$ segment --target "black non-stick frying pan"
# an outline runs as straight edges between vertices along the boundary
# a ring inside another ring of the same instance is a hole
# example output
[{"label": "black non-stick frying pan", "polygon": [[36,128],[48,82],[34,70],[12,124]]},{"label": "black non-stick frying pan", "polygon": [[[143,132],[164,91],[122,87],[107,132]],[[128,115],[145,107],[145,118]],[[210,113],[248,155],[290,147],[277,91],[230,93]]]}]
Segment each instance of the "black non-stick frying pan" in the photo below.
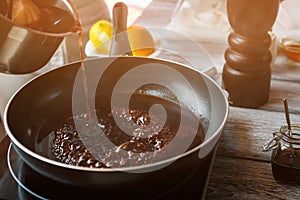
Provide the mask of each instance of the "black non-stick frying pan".
[{"label": "black non-stick frying pan", "polygon": [[179,151],[162,160],[152,163],[143,165],[112,168],[92,168],[68,165],[58,161],[45,154],[39,145],[51,130],[61,126],[64,120],[68,117],[76,115],[86,111],[86,105],[83,84],[82,70],[80,62],[67,65],[48,72],[34,79],[20,89],[10,100],[4,114],[4,121],[5,129],[12,142],[14,148],[24,161],[32,168],[43,175],[60,182],[68,184],[93,188],[133,191],[133,187],[152,194],[161,191],[165,191],[177,185],[183,181],[206,161],[206,157],[211,155],[216,147],[228,114],[228,102],[219,86],[209,77],[184,65],[164,60],[139,57],[110,57],[93,59],[85,61],[85,74],[88,81],[89,101],[91,107],[97,109],[111,106],[114,98],[119,97],[113,95],[120,93],[149,95],[173,102],[193,112],[199,119],[205,128],[205,136],[204,141],[191,149],[184,151]]}]

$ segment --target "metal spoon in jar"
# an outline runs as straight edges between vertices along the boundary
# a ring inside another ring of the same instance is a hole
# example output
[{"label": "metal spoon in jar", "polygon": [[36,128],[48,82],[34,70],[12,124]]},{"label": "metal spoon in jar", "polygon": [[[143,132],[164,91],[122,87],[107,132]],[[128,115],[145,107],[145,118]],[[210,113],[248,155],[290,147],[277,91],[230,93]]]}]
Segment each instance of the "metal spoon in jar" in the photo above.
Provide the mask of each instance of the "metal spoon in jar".
[{"label": "metal spoon in jar", "polygon": [[284,106],[286,119],[289,133],[289,136],[292,137],[292,131],[290,119],[288,105],[287,99],[285,97],[283,101],[284,102]]}]

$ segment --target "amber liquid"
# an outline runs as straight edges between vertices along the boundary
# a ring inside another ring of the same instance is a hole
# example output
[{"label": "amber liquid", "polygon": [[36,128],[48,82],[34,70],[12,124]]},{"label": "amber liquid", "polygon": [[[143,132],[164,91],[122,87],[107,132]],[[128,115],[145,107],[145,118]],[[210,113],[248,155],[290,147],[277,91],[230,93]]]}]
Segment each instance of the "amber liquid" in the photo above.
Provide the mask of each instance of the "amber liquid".
[{"label": "amber liquid", "polygon": [[282,42],[281,47],[284,54],[288,57],[294,60],[299,61],[300,61],[300,41],[297,41],[284,39]]},{"label": "amber liquid", "polygon": [[79,46],[80,56],[80,60],[81,64],[80,69],[82,72],[82,78],[84,91],[84,95],[86,104],[86,110],[89,120],[91,117],[91,110],[89,102],[89,95],[88,82],[86,74],[86,71],[84,59],[85,59],[84,57],[83,42],[82,27],[80,22],[78,18],[77,23],[81,26],[79,26],[80,28],[78,32],[79,40],[78,42]]},{"label": "amber liquid", "polygon": [[[175,156],[174,153],[181,145],[185,145],[185,150],[191,149],[197,146],[203,142],[205,130],[200,119],[194,113],[187,109],[183,108],[179,105],[170,101],[161,98],[148,95],[138,94],[134,94],[130,103],[130,108],[114,107],[110,109],[103,105],[96,111],[98,119],[96,123],[90,124],[85,114],[71,117],[65,121],[64,125],[46,134],[47,136],[36,145],[39,149],[44,149],[45,151],[40,153],[50,158],[70,165],[100,168],[138,166],[155,162]],[[166,111],[167,117],[162,116],[154,113],[151,117],[148,113],[151,106],[157,104],[162,105]],[[117,125],[114,117],[119,118],[121,125],[127,128],[131,132],[125,132]],[[168,146],[172,150],[167,152],[160,151]],[[108,147],[106,138],[114,145]],[[83,128],[84,132],[77,132],[78,124],[81,130]],[[178,137],[174,143],[171,143],[175,136]],[[184,132],[178,132],[180,126]],[[50,145],[50,147],[40,147],[44,145]],[[104,133],[102,135],[99,126]],[[77,124],[76,128],[74,122],[78,123]]]},{"label": "amber liquid", "polygon": [[[29,27],[33,29],[43,31],[49,33],[56,33],[75,32],[79,30],[76,14],[72,13],[69,11],[55,6],[55,5],[40,4],[33,2],[33,3],[34,9],[30,9],[27,4],[27,9],[20,10],[16,15],[20,15],[22,17],[12,17],[12,19],[15,23]],[[33,12],[31,17],[29,12]],[[12,2],[16,4],[19,1]],[[70,0],[66,1],[71,4]]]},{"label": "amber liquid", "polygon": [[284,151],[278,151],[272,161],[272,172],[275,179],[280,182],[292,184],[296,184],[300,185],[300,151],[294,150],[286,150]]}]

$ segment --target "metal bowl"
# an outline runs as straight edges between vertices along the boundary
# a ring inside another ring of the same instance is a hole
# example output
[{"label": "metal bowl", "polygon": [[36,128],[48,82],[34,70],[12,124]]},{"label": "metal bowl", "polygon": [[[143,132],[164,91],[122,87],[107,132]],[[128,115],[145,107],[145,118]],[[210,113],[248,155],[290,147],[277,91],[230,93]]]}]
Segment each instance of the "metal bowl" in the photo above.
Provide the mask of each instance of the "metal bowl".
[{"label": "metal bowl", "polygon": [[[0,25],[1,29],[0,34],[0,72],[6,73],[21,74],[30,73],[35,71],[45,66],[50,59],[56,51],[60,45],[65,36],[75,33],[70,31],[56,33],[46,32],[17,24],[10,19],[10,7],[6,1],[0,1]],[[56,7],[63,9],[73,14],[73,6],[69,6],[66,0],[62,0],[57,2]]]}]

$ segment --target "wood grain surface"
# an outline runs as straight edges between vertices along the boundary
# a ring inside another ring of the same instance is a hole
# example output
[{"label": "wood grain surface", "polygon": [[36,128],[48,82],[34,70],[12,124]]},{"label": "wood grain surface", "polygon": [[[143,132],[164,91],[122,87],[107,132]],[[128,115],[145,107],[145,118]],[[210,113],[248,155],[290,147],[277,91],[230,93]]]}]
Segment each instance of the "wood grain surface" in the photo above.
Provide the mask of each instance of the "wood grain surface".
[{"label": "wood grain surface", "polygon": [[[292,123],[300,123],[300,62],[295,62],[290,60],[283,55],[279,48],[275,63],[271,66],[272,72],[272,77],[269,101],[264,105],[256,109],[251,109],[234,107],[230,106],[230,113],[221,138],[209,183],[206,199],[289,199],[300,199],[300,186],[290,185],[279,183],[274,180],[271,169],[271,152],[263,152],[263,144],[272,137],[272,132],[279,130],[280,126],[286,124],[283,106],[283,97],[288,99]],[[136,24],[153,27],[166,27],[170,21],[170,17],[177,1],[175,0],[153,0],[142,16],[136,22]],[[224,51],[227,46],[218,44],[206,43],[201,43],[205,48],[211,57],[219,72],[222,72],[222,68],[224,63]],[[197,52],[192,49],[187,48],[185,51],[192,56],[197,56]],[[164,56],[169,59],[176,60],[176,56],[164,54]],[[184,42],[180,44],[184,46]]]},{"label": "wood grain surface", "polygon": [[[230,106],[229,118],[224,128],[223,135],[220,142],[209,183],[206,199],[288,199],[300,199],[300,186],[290,185],[276,182],[272,176],[271,163],[271,152],[263,152],[263,145],[271,138],[274,131],[278,131],[281,126],[286,124],[283,103],[284,98],[288,99],[290,115],[292,123],[300,123],[300,62],[296,62],[289,59],[284,55],[278,46],[276,59],[271,67],[272,72],[272,76],[269,100],[266,104],[256,109],[251,109],[234,107]],[[171,13],[170,7],[174,8],[176,1],[170,0],[165,1],[159,0],[154,0],[146,12],[139,20],[145,24],[162,27],[168,23],[167,19],[163,17],[168,16],[167,11]],[[211,57],[219,72],[221,72],[225,61],[223,56],[227,45],[216,44],[212,43],[198,43],[202,45]],[[193,49],[185,48],[186,54],[197,57],[197,53]],[[162,55],[172,60],[178,59],[172,55]],[[163,16],[159,21],[155,15],[158,16],[157,12]],[[166,10],[162,8],[168,5]],[[182,62],[179,58],[177,61]],[[180,44],[184,46],[183,42]]]}]

